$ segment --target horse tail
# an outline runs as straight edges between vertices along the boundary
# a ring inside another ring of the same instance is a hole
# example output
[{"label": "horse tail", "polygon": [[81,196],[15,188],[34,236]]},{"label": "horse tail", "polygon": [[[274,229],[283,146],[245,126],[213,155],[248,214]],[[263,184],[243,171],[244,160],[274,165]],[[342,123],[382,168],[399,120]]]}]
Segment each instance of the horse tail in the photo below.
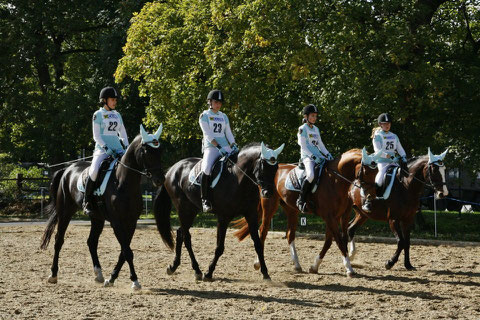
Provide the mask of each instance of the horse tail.
[{"label": "horse tail", "polygon": [[58,222],[58,213],[56,209],[56,205],[58,189],[60,184],[60,181],[66,169],[62,169],[57,171],[53,175],[49,190],[50,198],[50,202],[46,208],[47,213],[50,214],[49,218],[47,222],[47,226],[42,237],[40,249],[45,249],[47,248],[54,230]]},{"label": "horse tail", "polygon": [[172,207],[172,202],[170,197],[167,191],[164,186],[161,186],[158,191],[153,204],[153,208],[157,229],[161,235],[162,239],[166,246],[173,250],[175,243],[174,244],[173,233],[171,227],[170,219],[170,215]]},{"label": "horse tail", "polygon": [[234,232],[234,236],[238,238],[239,241],[241,241],[245,239],[250,233],[248,224],[245,218],[241,218],[232,222],[232,226],[235,228],[239,228],[240,229]]}]

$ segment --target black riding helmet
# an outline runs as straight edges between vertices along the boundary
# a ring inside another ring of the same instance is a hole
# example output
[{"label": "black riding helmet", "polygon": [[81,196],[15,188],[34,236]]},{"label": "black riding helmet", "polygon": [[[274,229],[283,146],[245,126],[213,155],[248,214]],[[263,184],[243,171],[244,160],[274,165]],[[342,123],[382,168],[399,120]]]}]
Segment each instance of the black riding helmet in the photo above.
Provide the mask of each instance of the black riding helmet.
[{"label": "black riding helmet", "polygon": [[392,121],[392,120],[391,116],[387,113],[383,113],[379,115],[378,119],[378,123],[391,123]]},{"label": "black riding helmet", "polygon": [[307,116],[311,113],[318,113],[318,110],[316,106],[312,104],[308,104],[310,105],[305,106],[303,110],[303,115],[307,115]]},{"label": "black riding helmet", "polygon": [[114,98],[118,98],[118,95],[116,90],[112,87],[106,87],[102,89],[99,96],[99,100],[102,101],[102,99]]},{"label": "black riding helmet", "polygon": [[219,101],[223,103],[224,101],[224,97],[223,93],[219,90],[215,89],[215,90],[210,91],[207,97],[207,100],[214,100]]}]

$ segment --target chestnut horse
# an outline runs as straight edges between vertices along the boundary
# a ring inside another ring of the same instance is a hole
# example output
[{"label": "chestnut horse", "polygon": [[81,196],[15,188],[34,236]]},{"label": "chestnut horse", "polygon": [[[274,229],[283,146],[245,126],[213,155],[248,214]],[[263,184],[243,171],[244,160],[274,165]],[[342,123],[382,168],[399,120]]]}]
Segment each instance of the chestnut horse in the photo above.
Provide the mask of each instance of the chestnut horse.
[{"label": "chestnut horse", "polygon": [[[326,233],[334,238],[343,256],[343,263],[346,269],[347,277],[356,274],[351,266],[347,252],[347,228],[352,206],[351,202],[348,197],[348,192],[353,180],[357,180],[354,185],[360,187],[364,193],[373,196],[375,192],[374,181],[377,170],[375,165],[371,168],[371,161],[362,161],[362,149],[352,149],[342,154],[340,158],[327,162],[323,171],[316,191],[311,196],[315,207],[314,214],[323,218],[326,224]],[[296,271],[301,271],[302,269],[299,263],[294,242],[299,210],[296,205],[299,192],[287,190],[285,186],[285,181],[290,173],[296,166],[292,164],[280,164],[275,177],[276,191],[272,197],[267,199],[262,199],[259,209],[259,220],[262,216],[262,223],[260,227],[260,236],[263,244],[268,233],[271,221],[280,204],[287,215],[287,240],[290,246],[291,255],[294,262]],[[234,234],[241,242],[249,233],[248,225],[244,219],[235,220],[235,226],[241,228]],[[316,274],[321,260],[318,256],[309,271]],[[254,267],[258,269],[257,262]]]},{"label": "chestnut horse", "polygon": [[404,250],[404,265],[407,270],[413,270],[415,269],[410,262],[410,234],[411,228],[414,222],[414,218],[420,203],[420,198],[423,194],[424,186],[432,187],[435,191],[436,198],[442,198],[448,195],[448,191],[445,181],[445,175],[446,169],[443,161],[446,151],[440,155],[435,155],[431,154],[429,149],[429,154],[418,158],[411,159],[408,163],[408,178],[400,179],[400,170],[398,170],[389,198],[381,201],[374,201],[372,204],[372,210],[368,213],[362,210],[362,202],[360,194],[357,190],[352,190],[350,196],[354,203],[355,217],[349,224],[348,229],[348,234],[350,242],[350,250],[349,255],[352,261],[355,255],[355,248],[354,237],[356,229],[370,219],[384,221],[388,222],[391,229],[397,240],[397,248],[392,258],[386,262],[385,266],[387,270],[393,267],[397,261],[402,250]]}]

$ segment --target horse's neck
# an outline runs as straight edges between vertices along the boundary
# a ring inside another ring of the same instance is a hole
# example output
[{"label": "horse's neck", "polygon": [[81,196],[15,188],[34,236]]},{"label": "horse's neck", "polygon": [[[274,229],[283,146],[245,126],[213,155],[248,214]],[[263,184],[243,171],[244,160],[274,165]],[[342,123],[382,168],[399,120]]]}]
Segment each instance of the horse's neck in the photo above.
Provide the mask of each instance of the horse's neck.
[{"label": "horse's neck", "polygon": [[415,168],[414,167],[411,173],[409,169],[409,171],[411,176],[407,181],[406,188],[415,194],[421,195],[420,194],[422,193],[425,183],[425,181],[423,173],[426,163],[427,162],[422,162],[422,164],[418,164]]},{"label": "horse's neck", "polygon": [[248,159],[246,161],[240,164],[237,163],[233,168],[233,172],[236,177],[238,181],[238,185],[243,189],[246,188],[251,188],[258,191],[255,184],[251,179],[254,179],[253,174],[253,168],[255,161],[256,160]]},{"label": "horse's neck", "polygon": [[134,171],[128,168],[133,168],[133,169],[141,171],[139,166],[136,160],[134,150],[129,148],[119,161],[122,162],[117,165],[116,172],[116,176],[120,184],[126,183],[126,185],[139,184],[141,179],[141,175]]}]

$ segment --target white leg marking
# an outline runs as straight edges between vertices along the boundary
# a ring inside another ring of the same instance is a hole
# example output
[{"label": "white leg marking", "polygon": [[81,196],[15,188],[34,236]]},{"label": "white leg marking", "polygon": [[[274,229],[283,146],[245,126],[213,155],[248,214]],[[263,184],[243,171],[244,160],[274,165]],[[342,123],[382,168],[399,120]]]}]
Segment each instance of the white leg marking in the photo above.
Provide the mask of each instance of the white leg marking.
[{"label": "white leg marking", "polygon": [[319,265],[321,264],[322,260],[319,255],[317,256],[316,257],[314,262],[310,267],[309,272],[312,273],[317,273],[318,271]]},{"label": "white leg marking", "polygon": [[299,265],[299,261],[295,245],[295,241],[292,241],[289,246],[290,248],[291,257],[293,261],[295,266],[295,270],[298,271],[302,271],[302,268],[300,264]]},{"label": "white leg marking", "polygon": [[356,254],[356,249],[354,240],[352,239],[353,240],[349,242],[349,257],[351,261],[353,261]]},{"label": "white leg marking", "polygon": [[355,272],[352,267],[350,261],[348,257],[343,257],[343,263],[345,267],[347,272],[347,276],[351,276],[351,275],[355,274]]},{"label": "white leg marking", "polygon": [[139,280],[136,280],[132,282],[132,284],[131,288],[134,290],[140,290],[142,288],[139,282],[137,281]]},{"label": "white leg marking", "polygon": [[[441,172],[442,182],[444,183],[446,182],[445,173],[446,169],[445,166],[443,166],[439,168],[440,174]],[[443,192],[445,197],[447,196],[449,192],[448,191],[446,184],[444,184],[443,187]]]},{"label": "white leg marking", "polygon": [[110,280],[105,280],[104,285],[104,287],[113,287],[114,284],[109,281]]}]

